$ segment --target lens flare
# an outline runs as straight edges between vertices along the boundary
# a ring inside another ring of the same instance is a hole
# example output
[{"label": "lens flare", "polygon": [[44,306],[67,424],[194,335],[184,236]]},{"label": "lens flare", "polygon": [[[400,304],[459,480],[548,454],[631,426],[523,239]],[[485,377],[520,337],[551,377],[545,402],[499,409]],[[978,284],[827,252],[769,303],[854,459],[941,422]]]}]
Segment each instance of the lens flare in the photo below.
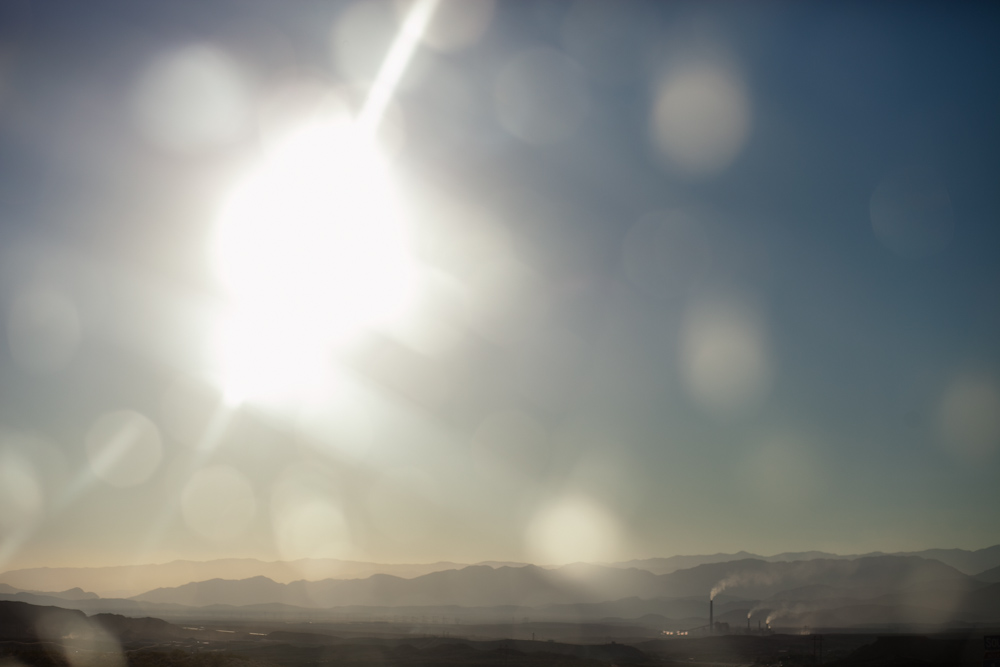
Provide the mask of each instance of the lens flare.
[{"label": "lens flare", "polygon": [[613,557],[616,552],[620,531],[616,519],[602,507],[583,497],[567,497],[539,511],[528,525],[525,535],[525,545],[527,550],[538,562],[560,564],[579,562],[597,562]]},{"label": "lens flare", "polygon": [[347,121],[316,124],[302,129],[272,151],[236,190],[224,209],[215,246],[215,263],[233,304],[231,312],[219,329],[218,342],[227,399],[231,402],[297,392],[316,386],[323,377],[332,344],[345,341],[365,328],[389,323],[405,311],[413,296],[414,270],[402,213],[386,166],[373,139]]},{"label": "lens flare", "polygon": [[742,83],[732,70],[707,63],[689,65],[674,72],[662,81],[656,93],[656,101],[651,120],[652,140],[672,165],[682,172],[695,176],[716,174],[728,168],[737,158],[748,138],[751,129],[750,104]]},{"label": "lens flare", "polygon": [[189,153],[226,144],[235,140],[249,127],[250,113],[249,92],[245,78],[236,62],[224,52],[209,45],[192,45],[159,57],[143,75],[133,94],[132,109],[138,128],[145,137],[158,147],[175,153]]},{"label": "lens flare", "polygon": [[162,457],[161,437],[158,428],[145,416],[131,410],[122,410],[104,414],[96,420],[87,433],[86,450],[92,472],[96,477],[113,486],[126,487],[138,485],[150,478],[159,465]]},{"label": "lens flare", "polygon": [[249,482],[239,471],[227,465],[213,465],[195,473],[184,488],[181,498],[181,506],[185,521],[191,528],[205,537],[215,541],[228,541],[238,536],[248,528],[256,513],[255,495]]}]

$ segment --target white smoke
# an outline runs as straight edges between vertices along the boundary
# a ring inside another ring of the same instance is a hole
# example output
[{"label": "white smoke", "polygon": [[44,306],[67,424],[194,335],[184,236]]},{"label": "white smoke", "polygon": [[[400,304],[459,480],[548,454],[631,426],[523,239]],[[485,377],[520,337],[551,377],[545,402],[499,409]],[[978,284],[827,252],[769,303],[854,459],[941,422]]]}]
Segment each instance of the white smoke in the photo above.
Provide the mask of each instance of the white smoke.
[{"label": "white smoke", "polygon": [[819,605],[797,602],[795,603],[782,603],[775,609],[770,610],[765,620],[765,625],[769,626],[774,622],[783,618],[798,616],[815,612],[821,608]]},{"label": "white smoke", "polygon": [[771,611],[768,615],[765,620],[765,625],[770,627],[773,621],[775,621],[780,618],[787,616],[791,613],[789,609],[783,608],[779,608],[779,609]]},{"label": "white smoke", "polygon": [[710,593],[710,599],[714,600],[718,594],[729,588],[752,585],[764,586],[776,584],[780,579],[781,575],[775,573],[755,572],[742,572],[729,575],[715,584]]}]

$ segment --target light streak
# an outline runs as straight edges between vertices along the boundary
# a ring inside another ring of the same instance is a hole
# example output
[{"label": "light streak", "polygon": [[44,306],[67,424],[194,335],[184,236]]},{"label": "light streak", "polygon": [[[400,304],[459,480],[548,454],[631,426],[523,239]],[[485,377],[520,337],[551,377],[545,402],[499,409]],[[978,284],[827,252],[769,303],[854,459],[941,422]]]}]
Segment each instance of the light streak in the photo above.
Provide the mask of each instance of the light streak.
[{"label": "light streak", "polygon": [[430,22],[439,0],[415,0],[381,67],[359,116],[359,125],[363,131],[372,134],[377,130],[385,111],[410,63],[420,40]]}]

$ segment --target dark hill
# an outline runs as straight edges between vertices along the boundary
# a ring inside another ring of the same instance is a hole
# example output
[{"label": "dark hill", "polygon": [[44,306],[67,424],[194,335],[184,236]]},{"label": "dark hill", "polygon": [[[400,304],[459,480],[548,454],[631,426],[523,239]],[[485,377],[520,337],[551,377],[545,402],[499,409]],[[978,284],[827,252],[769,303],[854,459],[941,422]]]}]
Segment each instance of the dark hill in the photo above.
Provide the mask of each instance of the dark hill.
[{"label": "dark hill", "polygon": [[845,659],[835,664],[845,667],[908,667],[915,665],[923,667],[951,667],[962,664],[973,664],[969,660],[970,642],[963,639],[948,639],[919,636],[898,635],[878,637],[874,643],[858,649]]},{"label": "dark hill", "polygon": [[45,628],[84,626],[88,623],[86,615],[80,611],[48,606],[44,607],[16,601],[0,601],[0,639],[9,639],[35,641],[46,636]]},{"label": "dark hill", "polygon": [[190,583],[174,588],[163,588],[154,590],[131,599],[144,602],[165,602],[193,606],[205,606],[213,604],[227,604],[239,606],[267,602],[285,602],[287,597],[287,585],[278,583],[266,577],[258,576],[247,579],[237,580],[214,579]]},{"label": "dark hill", "polygon": [[79,610],[50,606],[40,606],[18,601],[0,601],[0,640],[37,641],[59,641],[66,636],[87,637],[101,641],[120,642],[157,642],[189,638],[214,641],[229,641],[236,635],[212,630],[202,630],[176,625],[160,619],[151,617],[135,618],[109,613],[100,613],[89,617]]},{"label": "dark hill", "polygon": [[96,623],[123,642],[142,641],[160,641],[170,638],[178,638],[192,635],[192,631],[186,631],[181,627],[157,618],[148,617],[140,618],[132,618],[116,614],[101,613],[90,617],[91,621]]},{"label": "dark hill", "polygon": [[339,640],[335,637],[328,635],[315,633],[288,631],[279,631],[269,632],[266,637],[268,640],[284,642],[295,644],[315,645],[336,643]]}]

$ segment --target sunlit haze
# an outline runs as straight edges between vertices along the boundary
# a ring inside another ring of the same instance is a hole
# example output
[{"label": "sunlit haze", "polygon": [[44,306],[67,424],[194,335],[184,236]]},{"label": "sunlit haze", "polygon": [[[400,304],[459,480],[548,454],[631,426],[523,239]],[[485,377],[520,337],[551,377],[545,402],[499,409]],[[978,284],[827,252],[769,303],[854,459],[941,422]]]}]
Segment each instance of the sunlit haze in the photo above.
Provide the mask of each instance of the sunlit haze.
[{"label": "sunlit haze", "polygon": [[296,129],[269,152],[229,198],[222,213],[213,258],[232,301],[232,312],[227,313],[218,343],[225,394],[230,403],[273,392],[300,391],[320,381],[330,363],[331,345],[366,327],[400,317],[414,297],[416,274],[409,251],[403,208],[374,139],[347,118]]},{"label": "sunlit haze", "polygon": [[[978,3],[756,3],[433,0],[48,3],[25,0],[0,6],[0,575],[23,568],[109,566],[236,558],[295,562],[266,570],[276,581],[391,572],[414,577],[432,563],[618,563],[675,555],[912,552],[935,548],[984,549],[1000,542],[1000,102],[998,6]],[[106,594],[144,594],[156,578],[101,583]],[[230,562],[211,576],[255,575]]]}]

